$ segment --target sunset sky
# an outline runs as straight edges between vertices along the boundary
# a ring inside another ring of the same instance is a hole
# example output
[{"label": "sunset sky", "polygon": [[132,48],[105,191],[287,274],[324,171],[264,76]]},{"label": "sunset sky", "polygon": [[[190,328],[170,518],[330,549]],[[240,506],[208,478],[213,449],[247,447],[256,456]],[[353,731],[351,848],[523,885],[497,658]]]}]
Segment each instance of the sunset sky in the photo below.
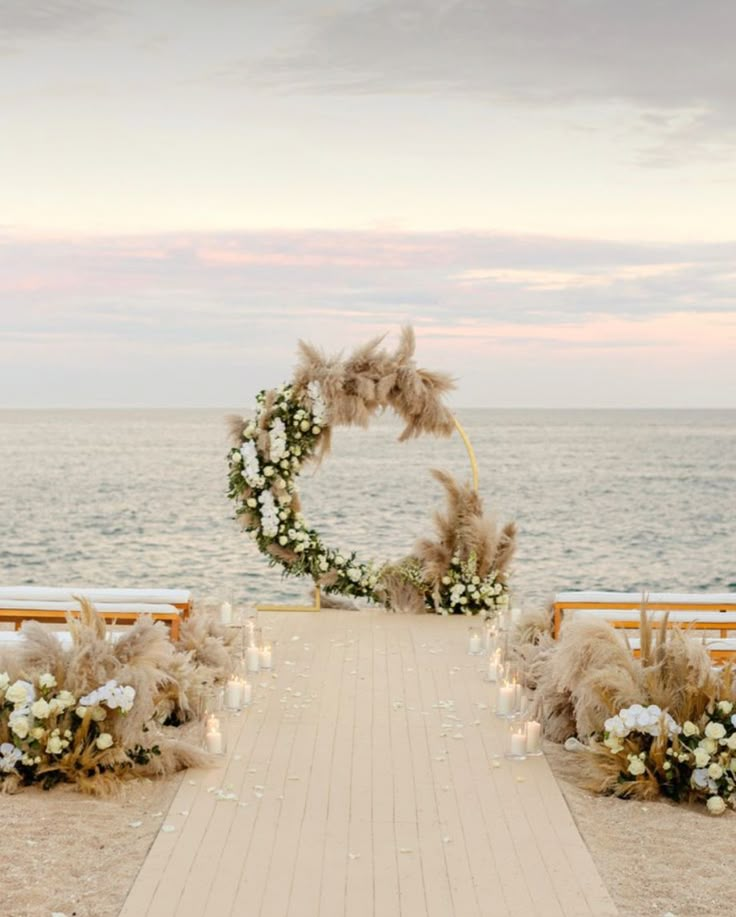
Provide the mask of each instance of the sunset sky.
[{"label": "sunset sky", "polygon": [[736,407],[736,83],[732,61],[736,6],[729,0],[640,0],[443,0],[372,2],[248,0],[3,0],[0,26],[0,407],[248,406],[256,389],[288,379],[300,336],[334,350],[411,322],[417,329],[419,362],[458,375],[457,406]]}]

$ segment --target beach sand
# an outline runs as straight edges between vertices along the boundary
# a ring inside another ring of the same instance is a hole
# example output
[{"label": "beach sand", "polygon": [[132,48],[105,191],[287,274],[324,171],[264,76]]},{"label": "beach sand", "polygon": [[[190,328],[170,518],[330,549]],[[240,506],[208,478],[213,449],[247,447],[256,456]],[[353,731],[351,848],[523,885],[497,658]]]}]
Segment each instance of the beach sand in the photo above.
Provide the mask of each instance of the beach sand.
[{"label": "beach sand", "polygon": [[[0,888],[0,916],[5,917],[49,917],[56,912],[70,917],[117,917],[130,887],[164,819],[182,776],[178,775],[155,781],[134,781],[126,786],[122,796],[109,799],[99,799],[83,795],[69,786],[58,786],[49,792],[31,786],[12,796],[0,795],[3,832],[2,852],[0,856],[3,872]],[[139,828],[130,826],[141,821]]]}]

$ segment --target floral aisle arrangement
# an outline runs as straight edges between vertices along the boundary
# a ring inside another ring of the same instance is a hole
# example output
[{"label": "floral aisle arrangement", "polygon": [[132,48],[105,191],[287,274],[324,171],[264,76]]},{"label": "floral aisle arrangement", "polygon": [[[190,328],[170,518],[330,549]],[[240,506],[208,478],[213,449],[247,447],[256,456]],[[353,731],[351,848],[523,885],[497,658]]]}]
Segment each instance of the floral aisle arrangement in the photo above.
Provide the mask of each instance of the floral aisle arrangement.
[{"label": "floral aisle arrangement", "polygon": [[[236,515],[270,563],[280,565],[286,575],[307,576],[328,593],[361,598],[395,607],[399,591],[417,609],[472,613],[494,609],[506,591],[505,568],[513,551],[513,529],[504,529],[507,546],[498,558],[503,566],[495,566],[484,545],[482,556],[474,547],[483,514],[479,496],[469,487],[452,484],[467,504],[461,513],[453,507],[447,517],[454,521],[453,546],[439,577],[436,559],[426,565],[420,549],[397,565],[361,560],[354,551],[328,546],[302,515],[296,481],[305,464],[319,462],[329,451],[333,427],[344,425],[366,426],[379,411],[393,409],[406,423],[401,440],[424,434],[449,436],[455,428],[455,420],[441,398],[453,385],[445,375],[417,368],[413,361],[415,344],[412,329],[405,329],[396,354],[380,349],[380,339],[372,341],[346,360],[325,357],[309,345],[301,344],[301,359],[292,383],[258,394],[255,418],[249,422],[237,417],[232,424],[233,444],[229,452],[229,495],[236,504]],[[462,529],[461,521],[471,519],[476,528]],[[442,475],[442,481],[453,481],[448,475]]]},{"label": "floral aisle arrangement", "polygon": [[681,726],[665,711],[654,705],[644,707],[638,704],[621,710],[617,715],[605,721],[602,741],[598,747],[610,772],[603,788],[618,795],[631,795],[646,798],[662,795],[677,801],[704,801],[710,814],[721,815],[727,807],[736,808],[736,718],[733,700],[712,701],[697,722],[686,720]]},{"label": "floral aisle arrangement", "polygon": [[575,758],[582,784],[597,792],[645,800],[663,797],[673,800],[703,802],[711,814],[718,815],[736,806],[736,701],[730,666],[716,669],[703,643],[676,628],[658,627],[656,634],[644,607],[640,619],[640,658],[635,658],[626,639],[606,621],[576,621],[566,624],[558,641],[536,627],[532,642],[516,648],[524,660],[534,694],[535,714],[544,720],[546,738],[561,743],[575,737],[574,748],[584,748]]},{"label": "floral aisle arrangement", "polygon": [[[60,782],[74,783],[82,791],[99,795],[113,792],[126,778],[171,773],[181,768],[206,765],[210,759],[201,749],[200,705],[206,693],[226,678],[232,663],[225,636],[213,621],[195,616],[182,625],[182,644],[172,645],[165,627],[142,617],[115,641],[109,640],[106,625],[86,601],[80,619],[70,620],[71,646],[65,647],[41,624],[29,621],[22,627],[25,639],[0,661],[0,790],[13,793],[23,784],[37,783],[47,789]],[[193,641],[200,647],[199,653],[189,646]]]}]

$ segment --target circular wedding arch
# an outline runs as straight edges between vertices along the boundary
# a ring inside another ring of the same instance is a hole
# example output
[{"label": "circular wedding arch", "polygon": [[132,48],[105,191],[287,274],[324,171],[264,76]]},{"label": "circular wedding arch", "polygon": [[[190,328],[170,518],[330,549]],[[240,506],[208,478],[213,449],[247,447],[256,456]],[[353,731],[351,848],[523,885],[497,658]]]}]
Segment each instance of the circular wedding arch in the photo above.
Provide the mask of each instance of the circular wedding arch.
[{"label": "circular wedding arch", "polygon": [[[308,576],[325,592],[386,603],[385,574],[398,568],[388,563],[380,565],[360,559],[355,551],[325,545],[318,531],[302,515],[297,480],[303,465],[321,461],[329,452],[334,427],[356,425],[365,427],[379,413],[389,409],[406,423],[399,441],[423,435],[448,436],[457,431],[465,445],[471,465],[472,489],[478,506],[478,465],[469,437],[442,399],[455,385],[448,375],[419,368],[414,363],[415,338],[411,328],[404,328],[397,351],[389,352],[381,347],[382,338],[374,339],[347,358],[327,356],[309,344],[300,343],[300,355],[293,381],[274,389],[259,392],[254,419],[234,418],[231,425],[233,442],[229,454],[229,495],[236,503],[236,516],[272,565],[280,565],[285,575]],[[401,574],[422,594],[437,591],[436,584],[425,582],[419,564],[407,557]],[[438,472],[438,480],[452,490],[451,478]],[[467,565],[469,559],[453,552],[453,560]],[[497,570],[488,587],[498,581]],[[470,579],[479,579],[473,568]]]}]

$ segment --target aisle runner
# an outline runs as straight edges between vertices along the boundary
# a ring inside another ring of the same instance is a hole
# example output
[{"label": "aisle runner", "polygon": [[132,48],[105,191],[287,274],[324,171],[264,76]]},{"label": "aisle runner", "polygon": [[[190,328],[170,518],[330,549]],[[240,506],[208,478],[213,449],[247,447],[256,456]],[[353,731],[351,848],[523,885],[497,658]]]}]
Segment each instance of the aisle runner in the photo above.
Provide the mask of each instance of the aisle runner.
[{"label": "aisle runner", "polygon": [[263,917],[394,917],[508,917],[612,917],[617,914],[544,758],[512,764],[503,759],[504,727],[492,714],[489,687],[478,674],[482,661],[467,655],[467,619],[325,611],[317,614],[261,615],[265,631],[275,643],[275,670],[269,677],[256,677],[255,704],[229,724],[229,755],[219,770],[186,774],[168,815],[121,912],[121,917],[223,917],[246,914]]}]

